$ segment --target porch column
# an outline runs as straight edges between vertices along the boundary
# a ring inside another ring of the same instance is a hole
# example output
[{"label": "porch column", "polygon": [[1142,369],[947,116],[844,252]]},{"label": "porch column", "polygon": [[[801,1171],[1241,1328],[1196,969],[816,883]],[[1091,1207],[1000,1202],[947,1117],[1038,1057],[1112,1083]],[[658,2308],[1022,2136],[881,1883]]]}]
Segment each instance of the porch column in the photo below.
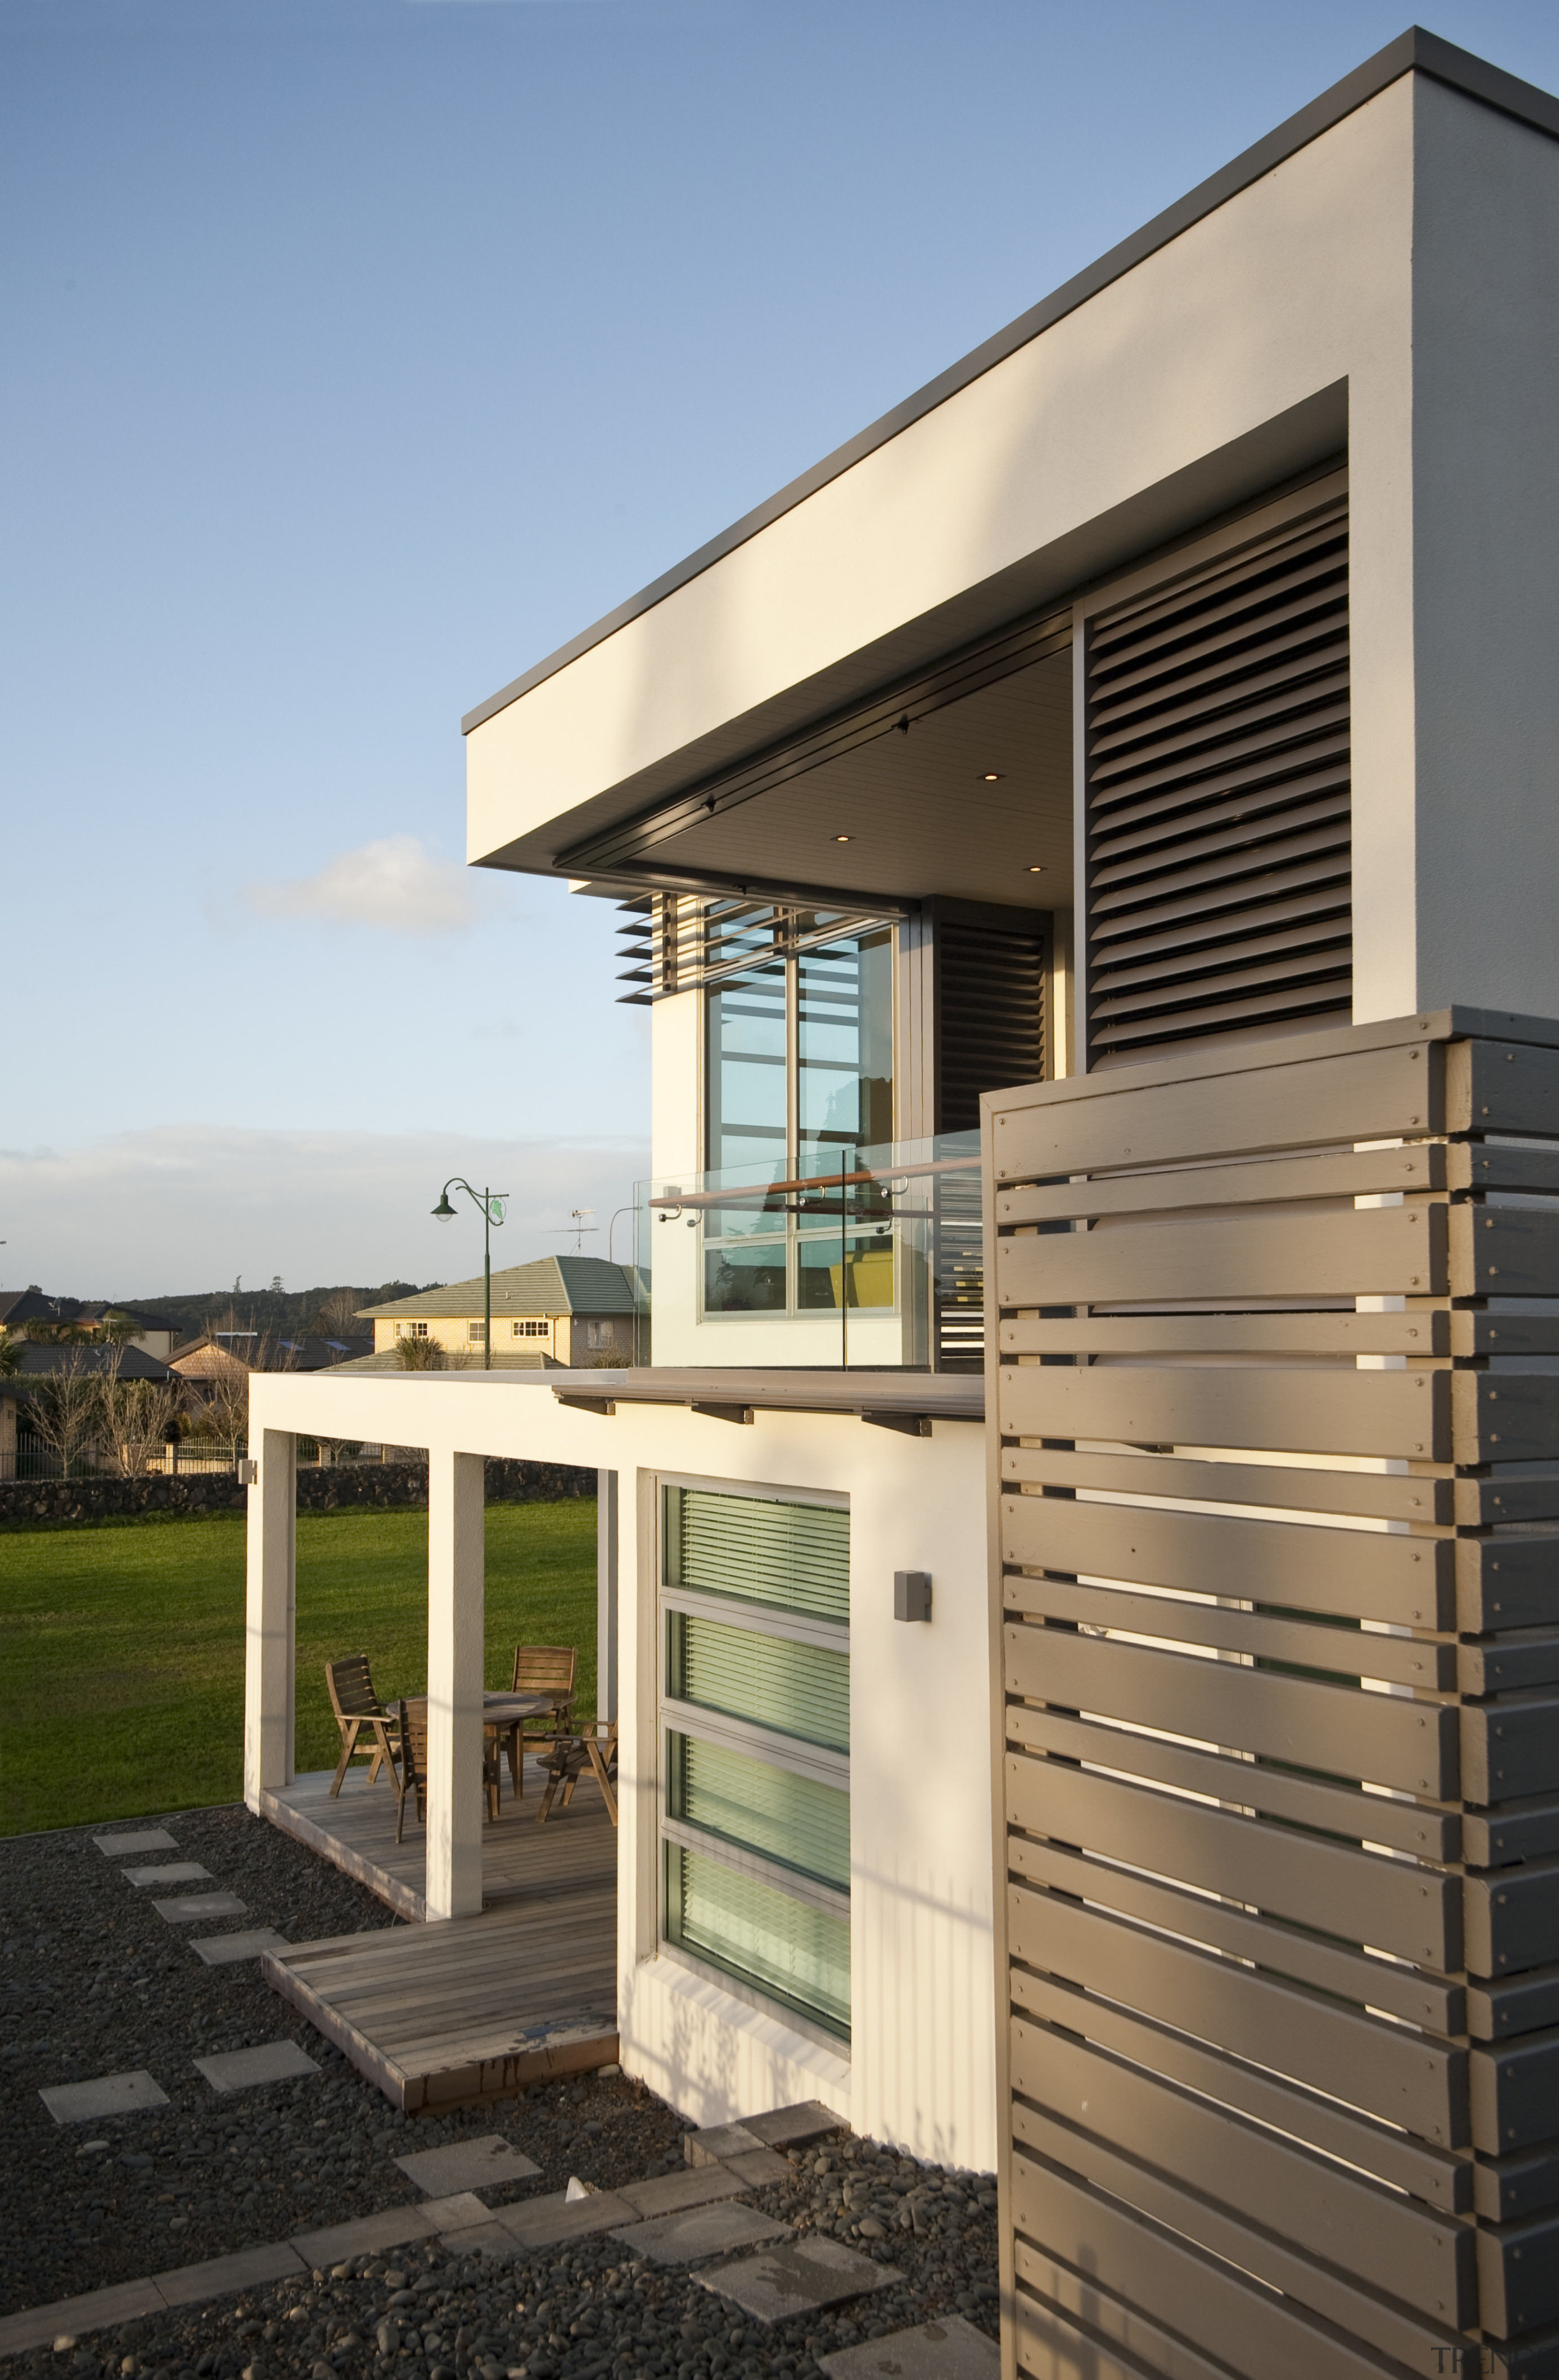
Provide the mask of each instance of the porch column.
[{"label": "porch column", "polygon": [[615,1470],[598,1470],[598,1667],[597,1714],[598,1718],[610,1720],[618,1716],[618,1572],[619,1475]]},{"label": "porch column", "polygon": [[482,1904],[482,1795],[481,1779],[485,1563],[484,1457],[430,1448],[429,1501],[429,1703],[426,1897],[429,1919],[479,1913]]},{"label": "porch column", "polygon": [[251,1444],[258,1472],[248,1491],[246,1679],[244,1755],[246,1805],[258,1812],[261,1791],[279,1791],[293,1782],[296,1670],[296,1438],[291,1432],[263,1428]]}]

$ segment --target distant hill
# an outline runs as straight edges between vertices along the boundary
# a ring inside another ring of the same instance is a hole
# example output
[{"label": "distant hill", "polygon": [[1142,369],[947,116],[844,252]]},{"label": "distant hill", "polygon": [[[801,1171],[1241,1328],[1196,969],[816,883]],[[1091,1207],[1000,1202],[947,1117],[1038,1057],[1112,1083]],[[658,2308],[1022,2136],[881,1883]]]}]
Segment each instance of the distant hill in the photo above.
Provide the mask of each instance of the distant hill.
[{"label": "distant hill", "polygon": [[[393,1281],[374,1285],[328,1284],[296,1292],[213,1290],[199,1293],[148,1295],[125,1302],[132,1308],[163,1317],[180,1326],[186,1337],[193,1337],[209,1326],[254,1330],[287,1335],[319,1331],[332,1319],[338,1333],[343,1324],[324,1312],[332,1301],[350,1301],[354,1309],[393,1301],[442,1284]],[[83,1301],[61,1295],[56,1297],[62,1318],[67,1319]],[[345,1328],[360,1333],[365,1326],[348,1321]]]}]

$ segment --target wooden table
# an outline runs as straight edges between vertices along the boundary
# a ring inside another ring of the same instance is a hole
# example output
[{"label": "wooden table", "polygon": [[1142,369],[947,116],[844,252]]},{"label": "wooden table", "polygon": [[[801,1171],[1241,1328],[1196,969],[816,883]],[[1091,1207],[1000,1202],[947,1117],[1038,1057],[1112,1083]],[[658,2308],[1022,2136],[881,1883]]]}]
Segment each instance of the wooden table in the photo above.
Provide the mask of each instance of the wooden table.
[{"label": "wooden table", "polygon": [[[547,1694],[490,1690],[483,1693],[483,1727],[486,1733],[509,1738],[511,1772],[517,1798],[523,1794],[518,1731],[525,1719],[549,1714],[554,1707],[553,1698]],[[404,1697],[409,1710],[426,1710],[428,1696]]]}]

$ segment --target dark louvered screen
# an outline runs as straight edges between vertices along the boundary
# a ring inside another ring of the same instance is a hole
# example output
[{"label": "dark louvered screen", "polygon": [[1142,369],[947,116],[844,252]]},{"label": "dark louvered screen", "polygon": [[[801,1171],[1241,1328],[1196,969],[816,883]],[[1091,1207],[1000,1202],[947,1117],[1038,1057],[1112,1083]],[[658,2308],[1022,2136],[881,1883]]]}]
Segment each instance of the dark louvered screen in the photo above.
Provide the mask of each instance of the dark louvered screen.
[{"label": "dark louvered screen", "polygon": [[1045,938],[1043,929],[992,928],[938,919],[936,928],[937,1030],[937,1128],[941,1133],[978,1130],[980,1093],[1035,1082],[1045,1075]]},{"label": "dark louvered screen", "polygon": [[1087,999],[1090,1063],[1130,1056],[1190,1038],[1350,1014],[1351,939],[1347,507],[1341,495],[1321,513],[1093,619],[1087,651]]}]

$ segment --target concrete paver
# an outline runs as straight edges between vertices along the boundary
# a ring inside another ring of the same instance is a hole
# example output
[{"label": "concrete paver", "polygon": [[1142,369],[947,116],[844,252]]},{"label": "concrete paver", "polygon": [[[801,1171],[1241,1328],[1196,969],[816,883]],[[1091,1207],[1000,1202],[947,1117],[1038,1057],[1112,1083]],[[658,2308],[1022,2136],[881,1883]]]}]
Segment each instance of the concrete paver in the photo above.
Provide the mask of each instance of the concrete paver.
[{"label": "concrete paver", "polygon": [[0,2357],[9,2357],[51,2344],[58,2335],[75,2336],[163,2312],[166,2306],[155,2280],[146,2279],[124,2283],[0,2318]]},{"label": "concrete paver", "polygon": [[199,1863],[187,1861],[164,1864],[161,1865],[121,1869],[120,1874],[127,1882],[139,1888],[163,1887],[212,1880],[211,1872]]},{"label": "concrete paver", "polygon": [[308,2268],[296,2248],[286,2241],[258,2246],[159,2275],[154,2278],[164,2303],[170,2307],[198,2302],[211,2296],[258,2286],[299,2274]]},{"label": "concrete paver", "polygon": [[833,2380],[995,2380],[1001,2367],[998,2344],[959,2316],[950,2315],[821,2357],[820,2369]]},{"label": "concrete paver", "polygon": [[494,2218],[525,2248],[556,2245],[577,2237],[629,2225],[637,2212],[621,2192],[600,2192],[569,2203],[563,2193],[554,2193],[495,2210]]},{"label": "concrete paver", "polygon": [[643,2220],[681,2211],[741,2194],[744,2186],[719,2166],[695,2168],[622,2187],[617,2193],[630,2205],[634,2216]]},{"label": "concrete paver", "polygon": [[763,2146],[756,2133],[742,2123],[731,2123],[683,2134],[684,2162],[693,2167],[715,2164]]},{"label": "concrete paver", "polygon": [[299,2046],[290,2040],[280,2040],[234,2051],[196,2058],[191,2061],[216,2091],[224,2094],[319,2071],[318,2064]]},{"label": "concrete paver", "polygon": [[151,1906],[165,1919],[176,1923],[245,1915],[248,1906],[235,1895],[224,1891],[208,1894],[153,1900]]},{"label": "concrete paver", "polygon": [[167,2095],[148,2071],[136,2071],[42,2089],[39,2095],[56,2124],[76,2123],[168,2104]]},{"label": "concrete paver", "polygon": [[722,2169],[745,2189],[766,2188],[791,2181],[793,2177],[788,2160],[776,2151],[761,2145],[722,2160]]},{"label": "concrete paver", "polygon": [[258,1957],[263,1951],[285,1946],[285,1937],[273,1928],[262,1927],[214,1937],[191,1939],[187,1946],[209,1966],[221,1966]]},{"label": "concrete paver", "polygon": [[783,2242],[763,2252],[695,2276],[703,2286],[733,2301],[756,2321],[768,2325],[897,2283],[903,2276],[892,2266],[876,2264],[837,2242],[817,2237]]},{"label": "concrete paver", "polygon": [[117,1857],[131,1854],[142,1854],[155,1851],[176,1850],[178,1846],[175,1838],[164,1828],[147,1828],[116,1834],[93,1836],[95,1847],[105,1856]]},{"label": "concrete paver", "polygon": [[309,2267],[325,2267],[356,2255],[375,2253],[432,2236],[433,2228],[423,2205],[385,2210],[293,2236],[290,2244]]},{"label": "concrete paver", "polygon": [[615,2230],[611,2236],[631,2252],[659,2265],[677,2265],[764,2242],[794,2236],[791,2227],[744,2204],[723,2200]]},{"label": "concrete paver", "polygon": [[436,2233],[463,2231],[474,2225],[492,2220],[491,2211],[473,2192],[462,2192],[426,2201],[422,2210]]},{"label": "concrete paver", "polygon": [[397,2167],[419,2188],[433,2196],[535,2178],[541,2170],[540,2167],[509,2143],[502,2135],[491,2135],[393,2159]]},{"label": "concrete paver", "polygon": [[837,2135],[848,2129],[847,2120],[818,2101],[798,2104],[743,2119],[743,2128],[755,2134],[759,2142],[776,2149],[804,2146],[814,2142]]}]

